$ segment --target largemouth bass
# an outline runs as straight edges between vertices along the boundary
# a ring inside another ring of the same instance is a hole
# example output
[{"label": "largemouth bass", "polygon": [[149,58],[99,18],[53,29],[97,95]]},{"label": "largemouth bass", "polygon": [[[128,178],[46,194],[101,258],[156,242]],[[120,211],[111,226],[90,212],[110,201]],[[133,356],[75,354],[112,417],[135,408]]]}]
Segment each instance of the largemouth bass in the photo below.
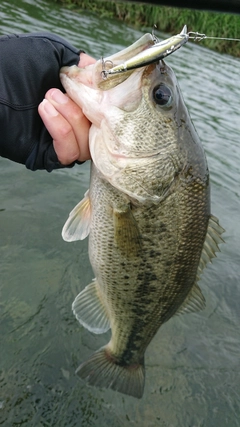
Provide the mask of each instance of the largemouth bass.
[{"label": "largemouth bass", "polygon": [[89,258],[96,277],[73,301],[73,310],[79,322],[90,331],[101,334],[111,328],[111,341],[95,353],[77,369],[77,374],[91,385],[109,388],[139,398],[143,395],[145,374],[144,355],[147,347],[161,325],[176,314],[201,310],[205,305],[205,300],[197,283],[204,267],[216,254],[223,230],[216,217],[211,216],[209,175],[205,154],[184,102],[173,70],[162,60],[152,64],[103,79],[102,67],[113,67],[152,45],[152,37],[147,35],[128,48],[108,58],[103,63],[99,61],[83,70],[75,66],[62,69],[61,80],[69,96],[82,107],[83,111],[92,123],[90,131],[90,150],[92,158],[90,188],[83,199],[72,211],[63,229],[63,238],[67,241],[83,239],[89,235]]}]

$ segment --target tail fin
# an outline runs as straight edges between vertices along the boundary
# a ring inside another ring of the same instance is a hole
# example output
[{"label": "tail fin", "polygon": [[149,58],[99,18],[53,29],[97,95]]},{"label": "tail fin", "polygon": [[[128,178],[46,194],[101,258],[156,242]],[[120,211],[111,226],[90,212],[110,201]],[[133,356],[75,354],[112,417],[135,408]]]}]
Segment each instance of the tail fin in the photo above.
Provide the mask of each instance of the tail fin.
[{"label": "tail fin", "polygon": [[124,366],[117,364],[115,359],[111,355],[106,346],[102,348],[95,353],[85,362],[80,365],[76,371],[79,377],[85,380],[88,384],[100,387],[113,389],[125,394],[133,396],[137,398],[141,398],[143,394],[145,378],[144,359],[141,364],[125,365]]}]

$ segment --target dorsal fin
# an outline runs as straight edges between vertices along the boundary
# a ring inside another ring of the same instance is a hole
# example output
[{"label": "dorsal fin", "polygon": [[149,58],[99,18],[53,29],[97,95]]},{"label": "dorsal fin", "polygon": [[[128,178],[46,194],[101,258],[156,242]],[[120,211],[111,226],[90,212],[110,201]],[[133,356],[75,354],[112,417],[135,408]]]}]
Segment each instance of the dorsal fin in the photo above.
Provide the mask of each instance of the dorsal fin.
[{"label": "dorsal fin", "polygon": [[198,285],[196,283],[191,289],[183,303],[179,308],[175,314],[175,315],[189,313],[199,311],[204,309],[205,307],[205,299]]},{"label": "dorsal fin", "polygon": [[197,280],[198,280],[203,270],[208,262],[211,262],[212,258],[216,257],[216,252],[220,251],[218,244],[225,242],[224,241],[221,236],[221,235],[225,230],[220,226],[219,221],[215,216],[211,215],[209,220],[206,237],[205,240],[203,247],[199,264],[197,272]]},{"label": "dorsal fin", "polygon": [[211,262],[212,258],[216,257],[216,252],[220,251],[218,244],[225,242],[220,235],[225,231],[219,224],[219,221],[215,216],[211,215],[209,221],[205,240],[202,251],[198,268],[197,273],[196,281],[187,296],[183,303],[179,308],[175,314],[181,314],[193,312],[201,310],[205,308],[205,299],[197,283],[203,270],[208,262]]}]

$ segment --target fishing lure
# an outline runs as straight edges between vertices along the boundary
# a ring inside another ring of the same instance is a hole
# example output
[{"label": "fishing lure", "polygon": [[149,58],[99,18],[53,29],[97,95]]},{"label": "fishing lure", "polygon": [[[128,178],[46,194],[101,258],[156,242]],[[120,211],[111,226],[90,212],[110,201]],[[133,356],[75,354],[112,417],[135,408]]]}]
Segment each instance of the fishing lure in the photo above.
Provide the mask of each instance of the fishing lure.
[{"label": "fishing lure", "polygon": [[[107,61],[102,60],[102,78],[105,79],[109,76],[116,74],[123,73],[133,69],[140,68],[142,67],[158,61],[166,57],[174,52],[181,47],[191,39],[198,42],[207,39],[216,39],[223,40],[240,41],[240,39],[226,38],[208,36],[204,34],[197,32],[187,32],[187,26],[185,25],[180,33],[165,40],[159,42],[156,36],[152,32],[152,37],[153,45],[147,49],[139,53],[133,57],[120,64],[114,66],[114,63],[109,64],[110,61],[106,60]],[[108,69],[106,69],[106,65],[108,65]]]},{"label": "fishing lure", "polygon": [[106,78],[110,75],[121,73],[134,69],[142,67],[150,64],[166,57],[178,49],[184,44],[188,41],[189,36],[187,32],[187,26],[185,25],[180,33],[167,39],[160,42],[158,40],[154,34],[152,34],[153,45],[131,58],[124,62],[106,70],[105,67],[106,62],[103,59],[103,64],[102,77]]}]

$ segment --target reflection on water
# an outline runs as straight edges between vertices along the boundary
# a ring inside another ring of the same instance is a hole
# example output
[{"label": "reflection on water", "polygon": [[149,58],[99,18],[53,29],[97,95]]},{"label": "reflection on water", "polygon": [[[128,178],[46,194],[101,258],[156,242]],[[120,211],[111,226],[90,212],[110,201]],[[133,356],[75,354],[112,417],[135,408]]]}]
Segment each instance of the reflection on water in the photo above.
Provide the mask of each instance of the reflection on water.
[{"label": "reflection on water", "polygon": [[[225,236],[226,243],[218,257],[206,271],[200,284],[207,301],[207,307],[203,312],[174,318],[163,326],[149,347],[146,357],[146,384],[144,396],[141,401],[106,390],[100,390],[88,387],[77,379],[74,372],[78,364],[107,341],[107,336],[96,336],[81,328],[71,312],[71,304],[76,294],[93,279],[87,253],[87,242],[66,243],[61,240],[61,229],[70,210],[82,197],[88,186],[89,165],[85,164],[72,170],[62,170],[51,173],[27,171],[23,166],[12,163],[4,159],[0,159],[0,295],[0,336],[1,348],[0,371],[0,426],[110,426],[211,427],[240,426],[240,386],[239,363],[240,352],[239,277],[240,252],[239,205],[239,166],[240,162],[239,139],[239,107],[240,101],[239,60],[205,50],[200,46],[189,44],[170,57],[167,62],[174,68],[198,132],[204,144],[211,173],[212,187],[212,212],[219,217],[222,225],[226,230]],[[111,54],[137,39],[141,33],[122,24],[98,18],[99,16],[86,13],[79,15],[43,1],[23,0],[8,0],[0,3],[0,33],[46,30],[62,35],[97,58]]]}]

